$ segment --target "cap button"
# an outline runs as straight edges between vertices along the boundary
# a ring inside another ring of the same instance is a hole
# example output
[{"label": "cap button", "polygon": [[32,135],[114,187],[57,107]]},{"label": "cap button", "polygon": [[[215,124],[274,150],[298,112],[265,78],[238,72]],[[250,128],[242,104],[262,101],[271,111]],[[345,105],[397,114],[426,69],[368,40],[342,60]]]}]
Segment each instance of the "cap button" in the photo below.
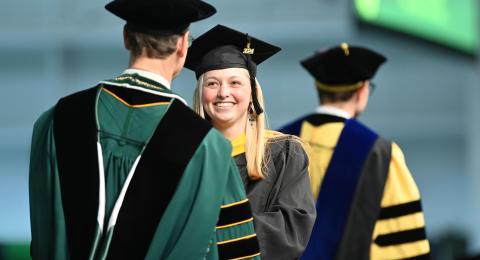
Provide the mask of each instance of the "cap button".
[{"label": "cap button", "polygon": [[344,52],[346,56],[349,56],[349,47],[347,43],[344,42],[340,44],[340,46]]}]

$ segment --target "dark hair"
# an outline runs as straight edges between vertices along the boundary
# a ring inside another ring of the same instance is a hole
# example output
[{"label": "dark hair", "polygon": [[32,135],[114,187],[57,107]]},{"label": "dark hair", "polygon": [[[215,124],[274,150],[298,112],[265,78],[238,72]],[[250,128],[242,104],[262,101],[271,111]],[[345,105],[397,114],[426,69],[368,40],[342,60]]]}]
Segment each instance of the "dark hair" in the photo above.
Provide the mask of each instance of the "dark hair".
[{"label": "dark hair", "polygon": [[127,41],[130,47],[130,52],[133,57],[137,57],[144,53],[147,57],[152,58],[156,58],[163,59],[174,53],[177,47],[177,41],[181,34],[179,34],[164,36],[147,34],[134,31],[130,30],[126,25],[125,29],[127,32]]},{"label": "dark hair", "polygon": [[344,102],[349,100],[353,97],[357,90],[353,90],[345,92],[329,92],[317,89],[318,97],[319,97],[320,103],[339,102]]}]

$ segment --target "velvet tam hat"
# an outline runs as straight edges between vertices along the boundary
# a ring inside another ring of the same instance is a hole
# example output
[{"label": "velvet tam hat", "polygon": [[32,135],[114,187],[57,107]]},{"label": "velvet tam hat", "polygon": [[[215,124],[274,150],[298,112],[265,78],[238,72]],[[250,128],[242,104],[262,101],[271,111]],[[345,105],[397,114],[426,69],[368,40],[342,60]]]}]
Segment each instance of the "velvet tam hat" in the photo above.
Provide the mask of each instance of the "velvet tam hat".
[{"label": "velvet tam hat", "polygon": [[303,67],[315,78],[318,84],[325,85],[333,89],[337,86],[340,87],[355,84],[373,78],[378,69],[387,59],[381,54],[365,47],[355,46],[350,46],[345,43],[343,43],[338,46],[322,51],[318,52],[312,56],[300,62]]},{"label": "velvet tam hat", "polygon": [[127,22],[127,27],[132,30],[137,32],[156,35],[168,35],[179,34],[185,32],[191,23],[197,21],[207,18],[215,13],[216,9],[208,3],[198,0],[114,0],[104,7],[109,11]]}]

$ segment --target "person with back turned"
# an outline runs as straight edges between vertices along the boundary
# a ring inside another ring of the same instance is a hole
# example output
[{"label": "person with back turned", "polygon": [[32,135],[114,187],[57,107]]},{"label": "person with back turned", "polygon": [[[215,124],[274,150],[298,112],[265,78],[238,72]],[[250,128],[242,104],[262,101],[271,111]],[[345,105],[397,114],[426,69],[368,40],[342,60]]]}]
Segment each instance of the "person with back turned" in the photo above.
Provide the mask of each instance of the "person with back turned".
[{"label": "person with back turned", "polygon": [[383,138],[356,119],[366,108],[373,86],[371,80],[379,67],[387,60],[384,56],[370,49],[343,44],[318,53],[300,62],[303,66],[314,78],[321,104],[314,113],[305,116],[283,127],[282,132],[297,135],[310,144],[310,178],[317,209],[317,217],[308,246],[301,259],[429,259],[429,243],[426,237],[424,219],[420,199],[420,193],[406,164],[404,156],[398,145]]},{"label": "person with back turned", "polygon": [[[130,54],[130,62],[127,70],[115,78],[101,81],[94,87],[62,98],[35,122],[32,140],[29,182],[32,242],[31,253],[33,259],[225,259],[237,258],[249,259],[260,253],[252,222],[237,226],[237,220],[229,212],[236,212],[248,218],[252,216],[246,200],[245,191],[235,163],[231,157],[231,145],[221,134],[189,108],[183,98],[173,92],[170,87],[173,79],[180,73],[186,58],[189,42],[189,24],[215,14],[215,7],[198,0],[116,0],[106,5],[106,9],[126,21],[124,28],[124,43]],[[219,222],[223,227],[217,228]]]}]

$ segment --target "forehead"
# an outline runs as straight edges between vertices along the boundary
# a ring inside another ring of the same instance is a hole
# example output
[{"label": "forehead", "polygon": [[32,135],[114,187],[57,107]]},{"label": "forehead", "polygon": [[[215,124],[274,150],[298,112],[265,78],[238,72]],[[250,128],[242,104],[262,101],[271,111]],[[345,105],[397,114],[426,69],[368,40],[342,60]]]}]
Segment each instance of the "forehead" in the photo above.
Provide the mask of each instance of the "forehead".
[{"label": "forehead", "polygon": [[249,79],[249,75],[248,70],[247,70],[243,68],[229,68],[225,69],[212,70],[205,72],[205,77],[206,79],[211,78],[226,78],[237,77]]}]

